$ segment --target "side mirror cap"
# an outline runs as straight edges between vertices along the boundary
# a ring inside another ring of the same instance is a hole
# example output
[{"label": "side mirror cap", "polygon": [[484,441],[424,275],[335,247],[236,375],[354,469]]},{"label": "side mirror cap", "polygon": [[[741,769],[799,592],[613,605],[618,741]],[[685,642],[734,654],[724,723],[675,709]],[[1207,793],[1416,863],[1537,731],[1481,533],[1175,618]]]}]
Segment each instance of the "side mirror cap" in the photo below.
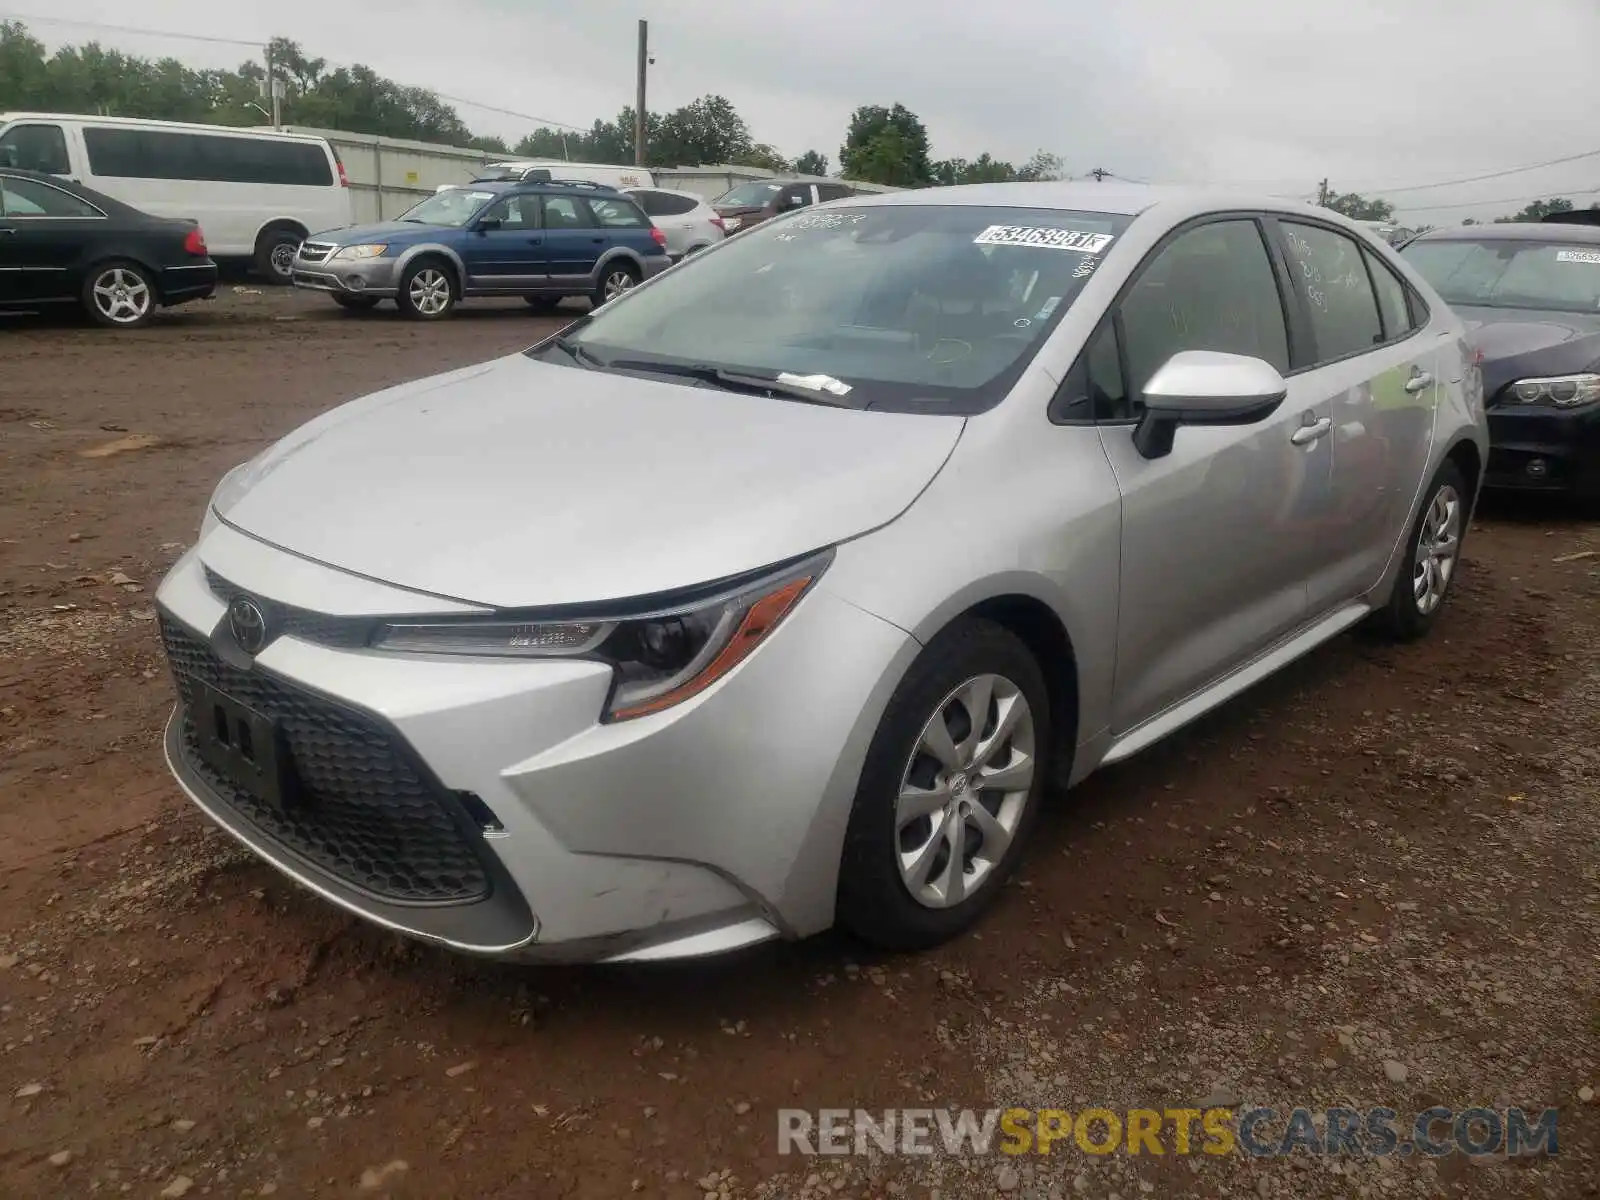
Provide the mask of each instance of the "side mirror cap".
[{"label": "side mirror cap", "polygon": [[1145,458],[1158,458],[1170,452],[1175,431],[1179,425],[1246,425],[1262,421],[1277,409],[1287,394],[1287,383],[1275,367],[1259,358],[1222,352],[1193,350],[1175,353],[1150,379],[1144,388],[1144,413],[1134,433],[1135,446]]},{"label": "side mirror cap", "polygon": [[500,229],[504,222],[498,218],[486,218],[479,221],[475,227],[478,232],[483,232]]}]

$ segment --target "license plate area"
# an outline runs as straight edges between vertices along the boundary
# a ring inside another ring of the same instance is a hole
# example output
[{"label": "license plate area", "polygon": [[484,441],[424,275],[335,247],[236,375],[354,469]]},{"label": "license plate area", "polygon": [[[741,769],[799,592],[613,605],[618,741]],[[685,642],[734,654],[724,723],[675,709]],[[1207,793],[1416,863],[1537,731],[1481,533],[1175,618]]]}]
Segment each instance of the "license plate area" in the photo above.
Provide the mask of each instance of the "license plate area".
[{"label": "license plate area", "polygon": [[190,716],[195,731],[196,749],[200,757],[222,777],[277,811],[293,805],[298,797],[297,781],[281,730],[273,720],[202,681],[189,676]]}]

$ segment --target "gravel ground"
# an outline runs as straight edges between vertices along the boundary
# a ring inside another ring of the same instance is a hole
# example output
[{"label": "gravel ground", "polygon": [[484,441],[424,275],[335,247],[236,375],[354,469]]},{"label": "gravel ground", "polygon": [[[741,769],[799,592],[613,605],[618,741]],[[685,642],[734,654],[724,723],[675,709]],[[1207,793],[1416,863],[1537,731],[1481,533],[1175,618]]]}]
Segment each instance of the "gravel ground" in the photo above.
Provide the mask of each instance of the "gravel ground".
[{"label": "gravel ground", "polygon": [[[1397,649],[1346,636],[1178,736],[1051,803],[1028,866],[977,934],[927,955],[885,960],[835,935],[716,962],[647,970],[530,970],[469,962],[385,937],[319,903],[236,851],[181,800],[162,767],[157,738],[172,696],[156,641],[149,593],[193,533],[205,494],[221,471],[326,406],[394,382],[521,348],[553,326],[517,305],[476,306],[438,327],[346,315],[303,295],[249,288],[174,314],[135,336],[27,319],[0,321],[0,1088],[0,1195],[529,1197],[1100,1197],[1597,1196],[1600,1183],[1600,528],[1557,505],[1495,502],[1479,515],[1450,609],[1427,642]],[[1049,1155],[798,1157],[777,1154],[778,1109],[1201,1107],[1559,1107],[1559,1155],[1551,1159],[1087,1154],[1065,1141]]]}]

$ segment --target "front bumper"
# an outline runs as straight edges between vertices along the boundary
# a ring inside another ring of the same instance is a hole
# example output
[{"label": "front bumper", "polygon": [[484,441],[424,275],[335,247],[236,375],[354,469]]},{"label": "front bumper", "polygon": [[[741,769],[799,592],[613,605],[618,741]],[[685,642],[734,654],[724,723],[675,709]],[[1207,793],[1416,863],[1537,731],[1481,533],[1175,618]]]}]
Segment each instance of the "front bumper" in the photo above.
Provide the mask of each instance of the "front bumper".
[{"label": "front bumper", "polygon": [[293,264],[291,276],[293,284],[298,287],[334,293],[353,295],[392,293],[396,287],[397,260],[389,257],[345,260],[330,256],[311,262],[298,253]]},{"label": "front bumper", "polygon": [[1563,410],[1552,407],[1500,403],[1487,411],[1492,442],[1484,486],[1515,489],[1570,492],[1589,497],[1600,496],[1600,406]]},{"label": "front bumper", "polygon": [[[867,745],[891,690],[915,650],[910,636],[817,587],[756,654],[709,691],[667,712],[617,725],[599,723],[611,670],[590,661],[496,661],[372,652],[327,634],[347,613],[395,613],[418,598],[284,555],[221,525],[172,569],[156,596],[182,700],[165,737],[169,765],[182,788],[218,824],[269,863],[324,898],[389,929],[474,954],[532,961],[619,961],[675,958],[727,951],[779,936],[804,936],[831,925],[842,837]],[[195,674],[276,720],[311,795],[312,810],[284,817],[247,801],[211,772],[185,732],[197,718],[185,680]],[[241,656],[227,629],[225,599],[240,590],[274,596],[292,621],[252,660]],[[313,617],[303,606],[314,595],[339,596],[337,612]],[[324,590],[318,572],[339,580]]]}]

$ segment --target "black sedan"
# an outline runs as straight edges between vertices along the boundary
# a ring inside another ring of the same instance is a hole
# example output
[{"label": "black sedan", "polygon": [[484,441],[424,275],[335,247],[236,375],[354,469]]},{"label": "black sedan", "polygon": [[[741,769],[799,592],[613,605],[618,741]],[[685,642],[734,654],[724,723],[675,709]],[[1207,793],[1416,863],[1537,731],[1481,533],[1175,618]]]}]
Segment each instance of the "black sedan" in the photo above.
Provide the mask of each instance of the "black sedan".
[{"label": "black sedan", "polygon": [[202,232],[194,222],[153,217],[99,193],[48,175],[0,166],[0,309],[35,309],[60,303],[79,303],[93,319],[105,326],[132,328],[146,323],[157,309],[213,295],[218,269],[209,256]]},{"label": "black sedan", "polygon": [[1600,227],[1558,223],[1506,223],[1432,231],[1413,240],[1400,252],[1465,321],[1481,362],[1491,437],[1491,455],[1484,481],[1487,486],[1562,491],[1600,502]]}]

